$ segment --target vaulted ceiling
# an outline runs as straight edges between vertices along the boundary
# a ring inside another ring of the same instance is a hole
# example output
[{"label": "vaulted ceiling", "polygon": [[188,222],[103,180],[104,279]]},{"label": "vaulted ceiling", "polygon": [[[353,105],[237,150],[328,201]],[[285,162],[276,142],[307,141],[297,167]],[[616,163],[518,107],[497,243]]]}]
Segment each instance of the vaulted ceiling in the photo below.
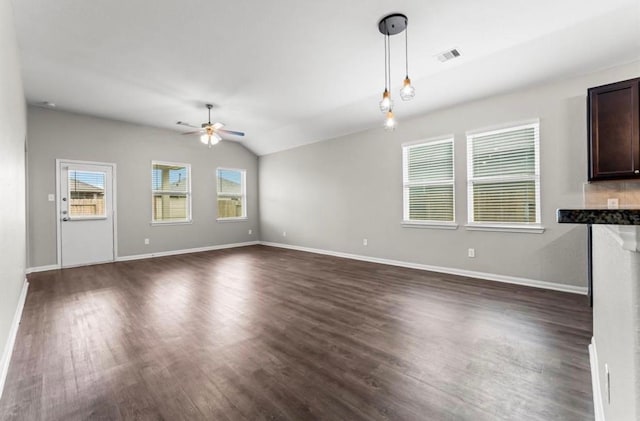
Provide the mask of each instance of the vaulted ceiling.
[{"label": "vaulted ceiling", "polygon": [[[398,93],[404,74],[404,37],[391,37],[392,87],[399,124],[404,119],[450,105],[547,81],[589,72],[640,59],[640,0],[485,0],[401,0],[392,2],[380,0],[269,1],[173,0],[142,1],[138,0],[13,0],[27,100],[34,105],[49,100],[59,109],[185,132],[175,121],[182,120],[197,125],[206,120],[205,103],[214,103],[212,120],[225,122],[228,129],[245,131],[244,145],[261,155],[382,125],[383,117],[377,106],[384,86],[384,43],[376,23],[387,13],[402,12],[409,17],[409,72],[417,91],[414,101],[401,102]],[[438,62],[436,54],[455,46],[463,56],[445,63]]]}]

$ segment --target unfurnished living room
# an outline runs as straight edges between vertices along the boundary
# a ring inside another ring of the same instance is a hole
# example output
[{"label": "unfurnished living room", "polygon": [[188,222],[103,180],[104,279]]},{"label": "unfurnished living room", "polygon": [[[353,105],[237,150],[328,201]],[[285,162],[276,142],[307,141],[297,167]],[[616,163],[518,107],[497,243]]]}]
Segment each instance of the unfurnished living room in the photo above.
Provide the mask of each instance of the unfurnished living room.
[{"label": "unfurnished living room", "polygon": [[640,421],[640,0],[336,1],[0,0],[0,301],[0,420],[557,420]]}]

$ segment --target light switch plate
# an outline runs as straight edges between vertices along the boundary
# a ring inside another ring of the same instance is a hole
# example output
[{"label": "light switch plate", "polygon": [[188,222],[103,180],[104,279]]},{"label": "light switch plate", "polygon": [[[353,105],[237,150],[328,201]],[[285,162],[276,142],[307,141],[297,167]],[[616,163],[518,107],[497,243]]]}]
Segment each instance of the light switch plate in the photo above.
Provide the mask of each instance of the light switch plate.
[{"label": "light switch plate", "polygon": [[55,195],[53,194],[48,194],[48,201],[50,202],[54,202],[55,200]]}]

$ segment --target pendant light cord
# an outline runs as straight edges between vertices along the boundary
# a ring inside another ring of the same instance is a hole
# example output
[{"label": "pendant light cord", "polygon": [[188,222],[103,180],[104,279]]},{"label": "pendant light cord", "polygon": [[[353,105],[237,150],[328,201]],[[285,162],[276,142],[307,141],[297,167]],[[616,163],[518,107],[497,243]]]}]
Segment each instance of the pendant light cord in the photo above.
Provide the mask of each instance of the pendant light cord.
[{"label": "pendant light cord", "polygon": [[388,83],[387,85],[390,92],[391,86],[390,64],[390,54],[391,56],[390,47],[390,37],[387,33],[386,38],[386,39],[388,54],[387,66],[388,68],[387,73]]},{"label": "pendant light cord", "polygon": [[406,74],[407,79],[408,77],[408,20],[405,19],[405,54]]},{"label": "pendant light cord", "polygon": [[389,90],[388,89],[388,76],[387,72],[388,64],[387,42],[387,37],[385,34],[384,41],[385,61],[384,65],[385,77],[385,82],[384,80],[385,87],[385,91]]}]

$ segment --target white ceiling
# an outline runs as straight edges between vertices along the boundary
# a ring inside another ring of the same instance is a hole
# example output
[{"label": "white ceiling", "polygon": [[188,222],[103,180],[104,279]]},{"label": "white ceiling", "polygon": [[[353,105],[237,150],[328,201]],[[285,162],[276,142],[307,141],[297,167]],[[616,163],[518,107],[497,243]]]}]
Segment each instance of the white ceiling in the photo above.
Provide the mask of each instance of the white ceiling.
[{"label": "white ceiling", "polygon": [[[185,132],[174,123],[180,119],[197,125],[206,120],[205,102],[214,103],[212,120],[227,123],[227,128],[248,133],[242,142],[255,153],[261,155],[374,127],[381,127],[383,116],[377,107],[384,86],[383,37],[377,30],[377,21],[390,12],[402,12],[409,17],[409,72],[417,92],[415,100],[402,103],[398,94],[404,74],[403,34],[392,37],[392,92],[399,124],[408,117],[453,104],[551,80],[589,72],[640,59],[640,0],[397,0],[251,1],[191,0],[13,0],[27,100],[33,104],[51,100],[60,109]],[[456,46],[463,56],[445,64],[435,59],[435,54]]]}]

